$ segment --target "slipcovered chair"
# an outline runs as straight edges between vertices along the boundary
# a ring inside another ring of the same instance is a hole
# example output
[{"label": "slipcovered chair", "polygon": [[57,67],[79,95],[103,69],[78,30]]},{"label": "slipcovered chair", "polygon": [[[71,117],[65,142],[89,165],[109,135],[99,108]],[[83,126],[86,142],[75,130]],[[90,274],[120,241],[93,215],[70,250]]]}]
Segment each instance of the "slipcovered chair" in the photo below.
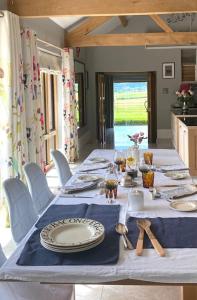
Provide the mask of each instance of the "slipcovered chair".
[{"label": "slipcovered chair", "polygon": [[3,185],[8,202],[10,219],[12,235],[15,242],[18,243],[22,240],[27,233],[36,221],[39,218],[34,209],[32,201],[31,196],[25,184],[17,178],[11,178],[4,181]]},{"label": "slipcovered chair", "polygon": [[63,187],[70,178],[72,175],[68,162],[66,158],[60,151],[56,150],[52,150],[51,153],[51,155],[53,159],[57,172],[59,180],[60,185]]},{"label": "slipcovered chair", "polygon": [[55,196],[50,190],[48,186],[47,180],[45,175],[39,166],[35,163],[26,163],[24,167],[24,171],[29,190],[32,198],[34,207],[36,211],[36,213],[40,215],[53,199]]},{"label": "slipcovered chair", "polygon": [[[0,282],[0,298],[3,300],[74,300],[75,298],[74,288],[72,285],[58,284],[45,284],[26,282],[25,283],[19,282],[16,283],[12,282]],[[0,244],[0,270],[2,265],[7,261]]]}]

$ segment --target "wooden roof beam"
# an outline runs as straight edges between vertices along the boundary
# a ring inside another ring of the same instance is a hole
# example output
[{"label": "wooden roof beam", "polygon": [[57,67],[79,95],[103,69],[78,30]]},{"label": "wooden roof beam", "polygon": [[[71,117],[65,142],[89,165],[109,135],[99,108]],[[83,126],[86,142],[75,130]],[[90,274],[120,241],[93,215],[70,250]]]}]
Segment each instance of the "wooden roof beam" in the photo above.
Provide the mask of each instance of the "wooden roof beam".
[{"label": "wooden roof beam", "polygon": [[117,34],[105,34],[93,35],[85,36],[80,39],[79,38],[67,40],[65,46],[76,47],[85,47],[106,46],[137,46],[156,45],[154,46],[163,45],[195,45],[196,47],[197,41],[197,32],[176,32],[168,33],[162,32],[160,33],[139,33]]},{"label": "wooden roof beam", "polygon": [[173,32],[173,31],[167,23],[166,25],[166,23],[160,16],[156,15],[150,15],[151,19],[162,29],[163,29],[163,31],[168,33]]},{"label": "wooden roof beam", "polygon": [[41,0],[37,1],[27,0],[9,0],[8,9],[14,13],[22,17],[30,17],[34,18],[39,17],[70,16],[114,16],[137,15],[167,14],[174,13],[197,13],[197,0],[187,1],[189,0],[167,0],[163,1],[159,0],[153,0],[149,1],[145,0],[107,0],[103,1],[99,0],[53,0]]}]

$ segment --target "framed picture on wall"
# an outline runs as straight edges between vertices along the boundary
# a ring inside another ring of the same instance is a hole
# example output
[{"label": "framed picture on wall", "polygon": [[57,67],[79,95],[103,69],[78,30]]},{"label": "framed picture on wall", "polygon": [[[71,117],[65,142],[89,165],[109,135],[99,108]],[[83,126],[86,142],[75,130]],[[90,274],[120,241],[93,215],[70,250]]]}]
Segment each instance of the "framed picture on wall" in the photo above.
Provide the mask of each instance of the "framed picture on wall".
[{"label": "framed picture on wall", "polygon": [[171,79],[175,78],[175,63],[173,62],[166,62],[168,63],[163,63],[163,67],[162,71],[163,79]]}]

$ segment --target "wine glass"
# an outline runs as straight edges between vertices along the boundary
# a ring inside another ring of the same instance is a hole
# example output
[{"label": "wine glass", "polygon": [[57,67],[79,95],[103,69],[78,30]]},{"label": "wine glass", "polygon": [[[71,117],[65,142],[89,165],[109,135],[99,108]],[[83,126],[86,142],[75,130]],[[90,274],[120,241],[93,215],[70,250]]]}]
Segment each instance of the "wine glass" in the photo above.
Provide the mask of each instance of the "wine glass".
[{"label": "wine glass", "polygon": [[109,199],[108,202],[111,203],[117,198],[118,180],[117,174],[113,168],[111,168],[109,172],[106,174],[105,179],[105,183],[104,181],[105,186],[105,190],[106,198]]},{"label": "wine glass", "polygon": [[121,167],[122,165],[125,169],[126,166],[126,164],[125,153],[123,151],[115,151],[114,158],[114,162],[117,166],[118,171],[119,173],[122,168]]}]

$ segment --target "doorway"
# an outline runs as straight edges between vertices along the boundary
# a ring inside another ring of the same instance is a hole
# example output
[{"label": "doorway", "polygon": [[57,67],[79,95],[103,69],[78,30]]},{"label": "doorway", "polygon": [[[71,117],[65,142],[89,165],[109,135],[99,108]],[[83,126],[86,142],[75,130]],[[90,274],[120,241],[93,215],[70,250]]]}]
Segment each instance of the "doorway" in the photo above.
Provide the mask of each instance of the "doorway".
[{"label": "doorway", "polygon": [[113,85],[114,103],[114,145],[116,149],[127,149],[131,144],[128,135],[132,135],[138,132],[143,132],[145,137],[147,137],[141,144],[141,148],[148,148],[148,115],[147,111],[148,95],[148,81],[142,82],[114,81]]},{"label": "doorway", "polygon": [[148,148],[148,143],[155,143],[157,138],[156,97],[156,72],[145,72],[143,73],[96,73],[97,91],[97,127],[98,139],[102,145],[106,147],[123,149],[127,148],[131,145],[128,136],[141,131],[148,137],[141,145],[141,148]]}]

